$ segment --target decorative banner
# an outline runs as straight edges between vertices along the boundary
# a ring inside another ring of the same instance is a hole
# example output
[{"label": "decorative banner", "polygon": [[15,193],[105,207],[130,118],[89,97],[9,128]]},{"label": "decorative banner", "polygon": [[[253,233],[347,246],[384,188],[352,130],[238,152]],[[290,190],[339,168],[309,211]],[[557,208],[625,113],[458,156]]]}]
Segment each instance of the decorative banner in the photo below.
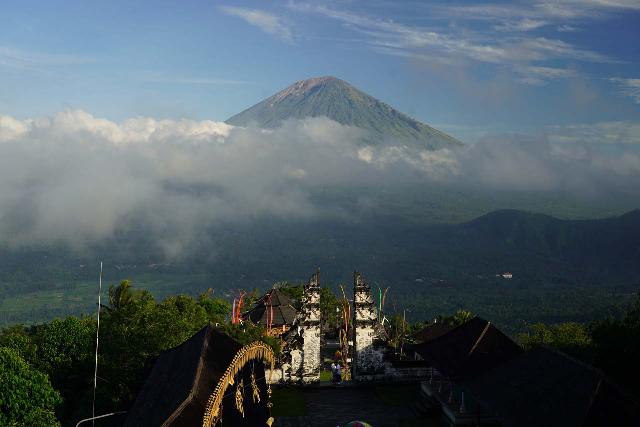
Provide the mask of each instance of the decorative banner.
[{"label": "decorative banner", "polygon": [[239,379],[241,380],[237,383],[235,395],[235,401],[237,410],[241,413],[243,418],[244,418],[244,409],[243,405],[244,395],[244,386],[243,379]]}]

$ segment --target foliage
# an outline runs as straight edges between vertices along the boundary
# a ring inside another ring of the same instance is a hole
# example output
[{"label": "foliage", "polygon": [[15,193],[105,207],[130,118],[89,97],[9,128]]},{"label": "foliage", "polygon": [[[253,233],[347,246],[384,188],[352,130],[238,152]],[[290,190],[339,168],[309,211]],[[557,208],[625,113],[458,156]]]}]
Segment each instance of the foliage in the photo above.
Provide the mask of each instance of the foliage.
[{"label": "foliage", "polygon": [[275,337],[266,335],[266,331],[264,325],[255,325],[250,321],[246,321],[240,324],[232,324],[228,323],[222,326],[225,333],[243,345],[249,344],[255,341],[261,341],[270,346],[276,355],[280,353],[281,349],[280,340]]},{"label": "foliage", "polygon": [[33,339],[37,347],[37,356],[34,362],[38,369],[49,374],[54,384],[65,382],[78,373],[79,365],[91,365],[93,361],[96,329],[96,319],[86,317],[84,318],[68,317],[63,320],[57,319],[36,328]]},{"label": "foliage", "polygon": [[111,400],[106,409],[118,408],[132,401],[138,388],[143,380],[145,368],[161,351],[174,347],[184,341],[208,323],[212,316],[216,319],[219,313],[215,311],[223,305],[207,298],[202,298],[203,304],[196,302],[193,298],[183,295],[172,296],[157,304],[150,292],[133,290],[128,281],[123,281],[119,286],[110,288],[109,293],[111,306],[106,310],[101,334],[102,338],[101,371],[105,382],[102,387],[103,392]]},{"label": "foliage", "polygon": [[62,401],[58,392],[53,389],[47,375],[33,368],[22,358],[17,350],[6,347],[0,347],[0,392],[0,425],[39,426],[47,427],[60,425],[53,415],[53,408]]},{"label": "foliage", "polygon": [[204,308],[207,314],[209,321],[214,324],[220,323],[218,324],[224,323],[231,310],[231,306],[228,301],[218,298],[212,298],[213,291],[210,287],[207,292],[201,294],[198,300],[198,304]]},{"label": "foliage", "polygon": [[32,362],[36,360],[36,346],[28,333],[28,329],[21,325],[15,325],[0,331],[0,347],[7,347],[16,350],[25,361]]},{"label": "foliage", "polygon": [[[208,247],[196,247],[179,263],[163,266],[150,266],[149,259],[161,259],[163,253],[154,246],[155,238],[140,231],[123,234],[123,239],[108,242],[97,249],[106,256],[107,275],[121,275],[135,279],[136,286],[148,289],[158,298],[177,293],[196,295],[211,285],[217,294],[279,278],[290,278],[294,281],[309,276],[309,265],[328,266],[322,280],[349,281],[349,266],[356,266],[381,284],[394,284],[386,305],[388,313],[410,307],[412,320],[425,319],[463,306],[513,332],[521,332],[526,322],[557,323],[567,321],[586,322],[613,314],[628,297],[630,288],[638,289],[638,248],[640,216],[637,212],[604,220],[560,221],[549,217],[514,211],[498,211],[469,222],[475,217],[501,206],[557,213],[561,217],[600,217],[622,213],[620,205],[600,203],[586,210],[560,195],[544,202],[518,193],[486,196],[439,187],[427,189],[409,186],[401,194],[362,187],[354,198],[352,191],[335,192],[339,204],[359,209],[358,201],[367,200],[379,207],[371,219],[355,223],[335,221],[316,222],[269,219],[259,219],[230,230],[215,227],[201,241],[212,237],[225,250],[212,259]],[[94,252],[75,253],[67,248],[57,247],[19,251],[0,247],[0,325],[42,321],[94,311],[94,286],[86,286],[97,276]],[[402,211],[402,218],[412,220],[408,223],[379,213]],[[515,273],[512,280],[497,278],[496,274],[505,271]],[[433,222],[465,222],[460,224],[434,225]],[[443,205],[455,205],[456,209],[442,209]]]},{"label": "foliage", "polygon": [[588,328],[581,324],[573,322],[566,322],[548,326],[542,323],[536,323],[530,326],[528,332],[519,334],[516,339],[526,350],[538,345],[547,345],[558,349],[568,354],[584,359],[589,357],[591,343],[592,341]]},{"label": "foliage", "polygon": [[472,312],[467,310],[459,309],[452,315],[448,316],[443,316],[441,315],[437,317],[437,321],[451,327],[456,327],[461,325],[472,319],[474,316]]},{"label": "foliage", "polygon": [[[229,302],[219,298],[213,298],[211,292],[205,292],[197,299],[184,295],[171,296],[158,303],[148,291],[135,289],[128,280],[109,288],[109,306],[103,308],[101,322],[97,396],[96,407],[101,412],[124,409],[131,403],[149,368],[160,352],[180,344],[210,322],[223,325],[230,312]],[[24,358],[43,375],[48,374],[54,387],[62,394],[65,403],[57,408],[57,416],[66,424],[72,424],[79,419],[87,416],[91,406],[96,325],[95,319],[88,317],[80,318],[69,317],[29,328],[17,326],[0,331],[0,343]],[[235,334],[248,340],[260,335],[261,331],[251,328],[252,334]],[[42,419],[37,425],[46,425],[46,413],[41,412],[31,414]],[[265,338],[274,348],[278,348],[277,339]]]},{"label": "foliage", "polygon": [[338,300],[336,296],[332,290],[326,287],[321,287],[320,292],[320,304],[321,318],[323,323],[329,327],[334,327],[337,323],[337,315],[342,309],[342,303]]},{"label": "foliage", "polygon": [[293,284],[286,282],[276,282],[273,287],[276,288],[292,300],[292,304],[298,311],[301,307],[304,289],[304,285],[300,284]]},{"label": "foliage", "polygon": [[53,411],[42,408],[37,408],[25,415],[24,421],[22,422],[20,427],[59,427],[60,423],[56,417]]},{"label": "foliage", "polygon": [[538,323],[531,325],[527,333],[520,334],[516,337],[525,348],[543,344],[554,347],[601,369],[619,383],[636,392],[640,392],[640,367],[637,362],[640,358],[640,294],[629,307],[623,316],[618,318],[610,317],[603,320],[594,322],[588,327],[577,323],[571,322],[549,325]]},{"label": "foliage", "polygon": [[622,318],[618,319],[610,318],[594,323],[591,330],[594,354],[593,360],[594,364],[616,379],[620,383],[635,391],[640,393],[640,366],[638,362],[640,358],[640,294]]},{"label": "foliage", "polygon": [[33,328],[32,339],[37,349],[32,365],[48,375],[54,388],[62,394],[64,401],[57,413],[61,420],[68,421],[73,415],[81,401],[88,409],[89,403],[87,396],[78,396],[78,391],[91,388],[93,381],[96,323],[95,319],[88,317],[80,318],[68,317],[64,320],[56,319],[46,324]]}]

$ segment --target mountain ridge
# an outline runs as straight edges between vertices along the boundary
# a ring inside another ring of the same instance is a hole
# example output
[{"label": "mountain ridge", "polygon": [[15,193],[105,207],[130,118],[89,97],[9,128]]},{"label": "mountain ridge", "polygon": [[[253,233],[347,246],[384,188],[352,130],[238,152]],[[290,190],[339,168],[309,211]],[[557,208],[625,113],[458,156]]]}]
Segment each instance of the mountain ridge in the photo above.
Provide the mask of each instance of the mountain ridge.
[{"label": "mountain ridge", "polygon": [[451,136],[409,116],[356,88],[347,82],[332,76],[323,76],[298,81],[264,100],[229,118],[226,123],[238,126],[256,125],[265,128],[276,128],[285,120],[324,116],[344,125],[359,127],[368,132],[367,143],[377,144],[390,141],[429,149],[450,148],[464,145],[460,141]]}]

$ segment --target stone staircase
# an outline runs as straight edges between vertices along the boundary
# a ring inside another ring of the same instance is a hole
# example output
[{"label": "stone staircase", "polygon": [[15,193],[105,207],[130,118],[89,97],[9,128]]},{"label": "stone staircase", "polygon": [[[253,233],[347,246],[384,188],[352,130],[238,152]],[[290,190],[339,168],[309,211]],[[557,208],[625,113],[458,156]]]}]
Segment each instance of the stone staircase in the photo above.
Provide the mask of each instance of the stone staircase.
[{"label": "stone staircase", "polygon": [[438,417],[441,415],[442,411],[441,405],[439,401],[427,393],[424,383],[421,383],[419,391],[419,397],[417,401],[411,407],[412,411],[417,417],[424,418]]}]

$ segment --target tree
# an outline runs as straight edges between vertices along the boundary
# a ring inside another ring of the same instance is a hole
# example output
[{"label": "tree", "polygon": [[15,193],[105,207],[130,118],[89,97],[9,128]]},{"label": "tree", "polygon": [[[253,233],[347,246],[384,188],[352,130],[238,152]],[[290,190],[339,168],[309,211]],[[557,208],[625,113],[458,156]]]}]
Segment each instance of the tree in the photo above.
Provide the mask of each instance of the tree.
[{"label": "tree", "polygon": [[71,316],[64,319],[55,319],[48,323],[34,328],[33,341],[36,347],[35,359],[31,362],[34,367],[47,374],[53,386],[63,396],[63,404],[58,408],[57,415],[64,422],[70,422],[78,417],[78,412],[85,415],[90,407],[89,394],[93,381],[96,323],[95,319],[88,317],[79,318]]},{"label": "tree", "polygon": [[212,298],[212,288],[199,296],[198,304],[204,308],[207,314],[209,321],[215,324],[221,324],[225,322],[231,310],[231,306],[228,301],[221,298]]},{"label": "tree", "polygon": [[536,323],[530,326],[527,332],[517,336],[517,340],[526,350],[538,345],[547,345],[556,348],[573,356],[583,359],[589,359],[591,350],[591,338],[588,328],[578,323],[572,322],[566,322],[548,326],[542,323]]},{"label": "tree", "polygon": [[325,286],[320,289],[320,308],[322,321],[325,328],[332,328],[334,331],[337,324],[337,309],[342,309],[342,304],[338,300],[333,291]]},{"label": "tree", "polygon": [[26,362],[33,363],[36,359],[36,346],[28,332],[27,328],[21,325],[15,325],[0,331],[0,346],[11,348],[17,351]]},{"label": "tree", "polygon": [[274,288],[276,288],[284,294],[288,296],[292,300],[292,304],[298,311],[301,307],[302,299],[304,291],[304,285],[300,284],[293,284],[286,282],[278,282],[273,285]]},{"label": "tree", "polygon": [[437,317],[437,322],[442,323],[451,327],[456,327],[461,325],[472,319],[474,316],[472,312],[467,310],[459,309],[452,315],[448,316],[443,316],[441,315]]},{"label": "tree", "polygon": [[270,346],[273,350],[275,354],[279,354],[281,350],[281,346],[279,338],[267,335],[264,325],[255,325],[250,321],[246,321],[240,324],[234,324],[228,323],[223,326],[222,329],[225,333],[238,342],[244,345],[249,344],[255,341],[261,341]]},{"label": "tree", "polygon": [[135,397],[136,392],[143,381],[146,372],[160,352],[181,344],[210,322],[216,320],[221,321],[229,310],[228,303],[203,294],[198,301],[187,295],[171,296],[158,304],[148,291],[134,290],[129,281],[122,281],[119,286],[110,289],[110,307],[106,310],[101,327],[101,354],[99,370],[104,381],[99,388],[101,395],[102,409],[107,410],[115,410],[127,406]]},{"label": "tree", "polygon": [[0,347],[0,407],[0,425],[14,425],[27,427],[34,426],[51,427],[60,425],[53,414],[54,407],[61,402],[61,397],[52,387],[47,375],[33,368],[22,358],[17,350],[6,347]]},{"label": "tree", "polygon": [[594,364],[623,384],[632,390],[640,391],[640,367],[637,362],[640,358],[640,294],[631,305],[622,319],[616,319],[610,318],[596,323],[592,326],[591,333],[593,342]]},{"label": "tree", "polygon": [[136,293],[132,289],[132,285],[129,280],[124,280],[116,287],[110,286],[108,291],[110,308],[115,309],[126,306],[128,304],[136,297]]}]

